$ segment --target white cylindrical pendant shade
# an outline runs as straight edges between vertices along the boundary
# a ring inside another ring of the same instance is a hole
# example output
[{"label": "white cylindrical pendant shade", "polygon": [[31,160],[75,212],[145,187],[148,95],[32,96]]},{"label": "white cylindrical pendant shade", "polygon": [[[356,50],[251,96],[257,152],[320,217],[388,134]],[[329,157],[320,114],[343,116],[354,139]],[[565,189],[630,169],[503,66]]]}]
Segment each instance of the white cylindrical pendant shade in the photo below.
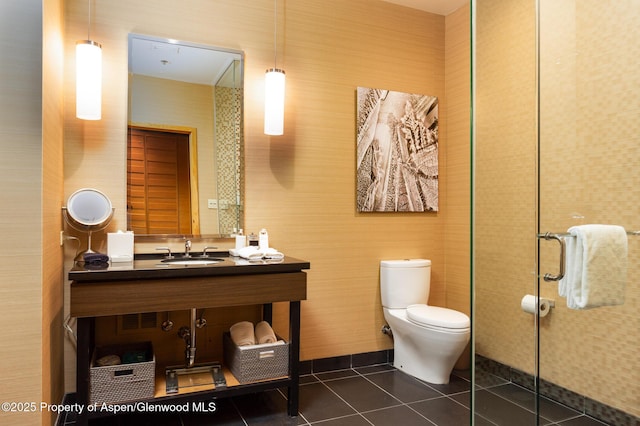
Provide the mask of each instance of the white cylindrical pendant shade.
[{"label": "white cylindrical pendant shade", "polygon": [[90,40],[82,40],[77,42],[76,47],[76,117],[85,120],[97,120],[101,119],[101,94],[102,72],[102,58],[101,45]]},{"label": "white cylindrical pendant shade", "polygon": [[265,100],[264,123],[264,133],[268,135],[283,135],[284,110],[285,88],[285,75],[284,70],[273,68],[266,71],[265,79]]}]

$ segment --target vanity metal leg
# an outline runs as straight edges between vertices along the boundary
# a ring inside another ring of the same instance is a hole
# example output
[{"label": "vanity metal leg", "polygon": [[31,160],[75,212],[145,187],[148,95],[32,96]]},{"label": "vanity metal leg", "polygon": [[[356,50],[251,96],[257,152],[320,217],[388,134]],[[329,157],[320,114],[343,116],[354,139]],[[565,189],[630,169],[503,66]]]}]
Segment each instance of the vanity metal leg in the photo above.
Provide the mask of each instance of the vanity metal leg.
[{"label": "vanity metal leg", "polygon": [[76,425],[83,426],[88,424],[87,409],[89,402],[89,375],[91,354],[91,350],[94,340],[94,318],[77,318],[77,351],[76,374],[76,393],[77,403],[83,408],[83,412],[77,415],[76,421]]},{"label": "vanity metal leg", "polygon": [[297,416],[299,405],[299,369],[300,347],[300,315],[301,301],[290,301],[289,324],[290,345],[289,362],[291,383],[288,389],[288,412],[289,416]]},{"label": "vanity metal leg", "polygon": [[269,324],[273,325],[272,323],[273,311],[273,307],[272,303],[267,303],[263,304],[263,320],[268,322]]}]

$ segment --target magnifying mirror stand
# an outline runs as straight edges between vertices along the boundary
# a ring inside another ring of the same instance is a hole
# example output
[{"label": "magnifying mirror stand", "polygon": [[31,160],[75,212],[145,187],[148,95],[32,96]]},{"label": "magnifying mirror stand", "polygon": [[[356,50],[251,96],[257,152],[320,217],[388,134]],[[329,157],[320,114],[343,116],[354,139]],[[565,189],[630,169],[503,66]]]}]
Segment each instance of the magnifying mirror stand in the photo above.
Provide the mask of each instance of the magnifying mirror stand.
[{"label": "magnifying mirror stand", "polygon": [[98,253],[94,251],[93,251],[91,247],[92,247],[92,235],[93,231],[92,230],[88,230],[87,233],[88,235],[87,250],[79,254],[80,257],[82,258],[84,254],[89,253]]},{"label": "magnifying mirror stand", "polygon": [[69,215],[69,213],[66,207],[62,207],[63,215],[66,223],[74,229],[78,231],[87,233],[87,249],[78,253],[75,257],[73,261],[84,261],[84,255],[87,253],[100,253],[92,250],[92,236],[93,232],[102,230],[107,227],[110,222],[114,212],[115,212],[115,208],[113,208],[110,216],[104,222],[97,225],[84,225],[80,224],[72,219]]}]

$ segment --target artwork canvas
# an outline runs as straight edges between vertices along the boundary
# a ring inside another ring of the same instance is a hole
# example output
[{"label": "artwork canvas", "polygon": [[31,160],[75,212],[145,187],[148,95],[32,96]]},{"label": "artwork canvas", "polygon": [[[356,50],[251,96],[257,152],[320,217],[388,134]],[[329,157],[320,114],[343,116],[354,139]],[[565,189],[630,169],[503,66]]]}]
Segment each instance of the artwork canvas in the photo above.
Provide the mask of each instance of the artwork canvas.
[{"label": "artwork canvas", "polygon": [[377,89],[357,87],[357,208],[359,212],[413,212],[438,211],[438,97]]}]

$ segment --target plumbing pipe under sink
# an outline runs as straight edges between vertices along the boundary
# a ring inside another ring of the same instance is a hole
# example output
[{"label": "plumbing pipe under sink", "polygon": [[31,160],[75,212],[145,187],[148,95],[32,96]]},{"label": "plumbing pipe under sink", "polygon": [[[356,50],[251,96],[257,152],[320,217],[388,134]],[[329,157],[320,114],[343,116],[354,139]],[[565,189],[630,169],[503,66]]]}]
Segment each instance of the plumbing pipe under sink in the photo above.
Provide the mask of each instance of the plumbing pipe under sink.
[{"label": "plumbing pipe under sink", "polygon": [[186,345],[185,354],[185,364],[187,368],[193,367],[195,363],[196,343],[196,334],[195,334],[197,318],[197,313],[195,308],[192,308],[191,311],[190,327],[185,326],[181,327],[178,333],[178,337],[184,340]]}]

